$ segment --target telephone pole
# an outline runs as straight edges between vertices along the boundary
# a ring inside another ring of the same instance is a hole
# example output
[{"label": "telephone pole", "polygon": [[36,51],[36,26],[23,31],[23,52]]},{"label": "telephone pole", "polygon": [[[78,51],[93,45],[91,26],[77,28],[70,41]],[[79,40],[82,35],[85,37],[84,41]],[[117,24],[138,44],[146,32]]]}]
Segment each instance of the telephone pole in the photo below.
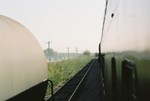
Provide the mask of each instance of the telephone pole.
[{"label": "telephone pole", "polygon": [[70,48],[71,47],[67,47],[68,53],[68,60],[70,57],[70,50],[69,52]]},{"label": "telephone pole", "polygon": [[76,53],[78,57],[78,48],[76,46]]},{"label": "telephone pole", "polygon": [[48,59],[50,63],[50,46],[52,42],[49,41],[45,43],[49,44],[48,45],[48,50],[47,48],[48,52]]}]

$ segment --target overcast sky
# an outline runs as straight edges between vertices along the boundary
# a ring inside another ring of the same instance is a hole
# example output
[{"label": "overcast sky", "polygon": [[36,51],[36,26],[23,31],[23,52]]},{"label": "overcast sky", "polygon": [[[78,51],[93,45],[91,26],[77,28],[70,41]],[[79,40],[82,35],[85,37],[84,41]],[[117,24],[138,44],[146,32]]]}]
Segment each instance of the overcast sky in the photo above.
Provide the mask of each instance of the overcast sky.
[{"label": "overcast sky", "polygon": [[78,48],[79,52],[83,51],[87,49],[91,51],[92,52],[98,52],[98,44],[100,40],[101,34],[101,30],[103,17],[105,0],[0,0],[0,15],[3,15],[11,18],[19,22],[29,29],[31,31],[38,41],[43,49],[47,48],[47,43],[46,45],[47,40],[52,42],[51,46],[55,51],[62,52],[67,52],[67,47],[70,47],[70,52],[75,52],[76,47]]}]

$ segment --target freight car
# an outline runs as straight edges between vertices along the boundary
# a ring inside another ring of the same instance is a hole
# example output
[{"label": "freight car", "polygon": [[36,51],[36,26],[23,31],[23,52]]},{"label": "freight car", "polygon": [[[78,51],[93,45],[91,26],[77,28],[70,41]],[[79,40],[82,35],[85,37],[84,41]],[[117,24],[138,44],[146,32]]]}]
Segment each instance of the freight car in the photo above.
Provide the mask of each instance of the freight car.
[{"label": "freight car", "polygon": [[99,47],[100,55],[99,53],[100,58],[102,74],[103,78],[103,100],[106,101],[150,101],[150,93],[149,95],[150,89],[150,27],[149,29],[150,23],[150,0],[106,0],[106,7],[104,13],[104,18],[102,30],[102,35]]},{"label": "freight car", "polygon": [[48,82],[47,77],[48,79],[48,75],[47,64],[42,50],[38,43],[29,30],[19,23],[7,17],[1,15],[0,18],[0,101],[6,101],[4,100],[13,101],[43,101],[45,95],[46,89]]}]

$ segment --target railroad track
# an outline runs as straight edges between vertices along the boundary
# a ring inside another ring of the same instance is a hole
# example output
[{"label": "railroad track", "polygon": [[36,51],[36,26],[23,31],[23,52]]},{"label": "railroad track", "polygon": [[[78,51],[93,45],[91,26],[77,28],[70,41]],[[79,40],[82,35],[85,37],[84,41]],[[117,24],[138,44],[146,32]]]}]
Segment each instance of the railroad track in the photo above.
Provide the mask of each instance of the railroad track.
[{"label": "railroad track", "polygon": [[78,95],[79,93],[82,89],[85,83],[85,80],[91,68],[95,62],[96,60],[94,59],[92,60],[82,69],[71,79],[63,86],[51,97],[46,101],[71,101],[75,99]]}]

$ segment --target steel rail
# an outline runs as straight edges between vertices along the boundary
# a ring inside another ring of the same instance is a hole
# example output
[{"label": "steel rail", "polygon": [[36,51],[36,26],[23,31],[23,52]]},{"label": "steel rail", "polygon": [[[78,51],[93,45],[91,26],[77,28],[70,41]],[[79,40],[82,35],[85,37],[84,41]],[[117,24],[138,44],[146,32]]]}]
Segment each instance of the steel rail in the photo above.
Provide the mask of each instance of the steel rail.
[{"label": "steel rail", "polygon": [[83,82],[84,78],[85,79],[89,72],[96,60],[94,60],[91,64],[88,69],[79,83],[74,91],[70,97],[68,101],[71,101],[76,93],[79,89],[79,88]]},{"label": "steel rail", "polygon": [[[48,100],[45,101],[54,101],[52,100],[56,101],[54,100],[59,101],[70,101],[74,96],[79,89],[79,88],[83,81],[86,77],[95,61],[95,59],[92,60],[86,65],[77,73],[67,82],[57,91],[54,93],[53,97],[52,99],[52,95]],[[68,90],[65,89],[67,88]],[[65,96],[62,96],[63,95]]]}]

